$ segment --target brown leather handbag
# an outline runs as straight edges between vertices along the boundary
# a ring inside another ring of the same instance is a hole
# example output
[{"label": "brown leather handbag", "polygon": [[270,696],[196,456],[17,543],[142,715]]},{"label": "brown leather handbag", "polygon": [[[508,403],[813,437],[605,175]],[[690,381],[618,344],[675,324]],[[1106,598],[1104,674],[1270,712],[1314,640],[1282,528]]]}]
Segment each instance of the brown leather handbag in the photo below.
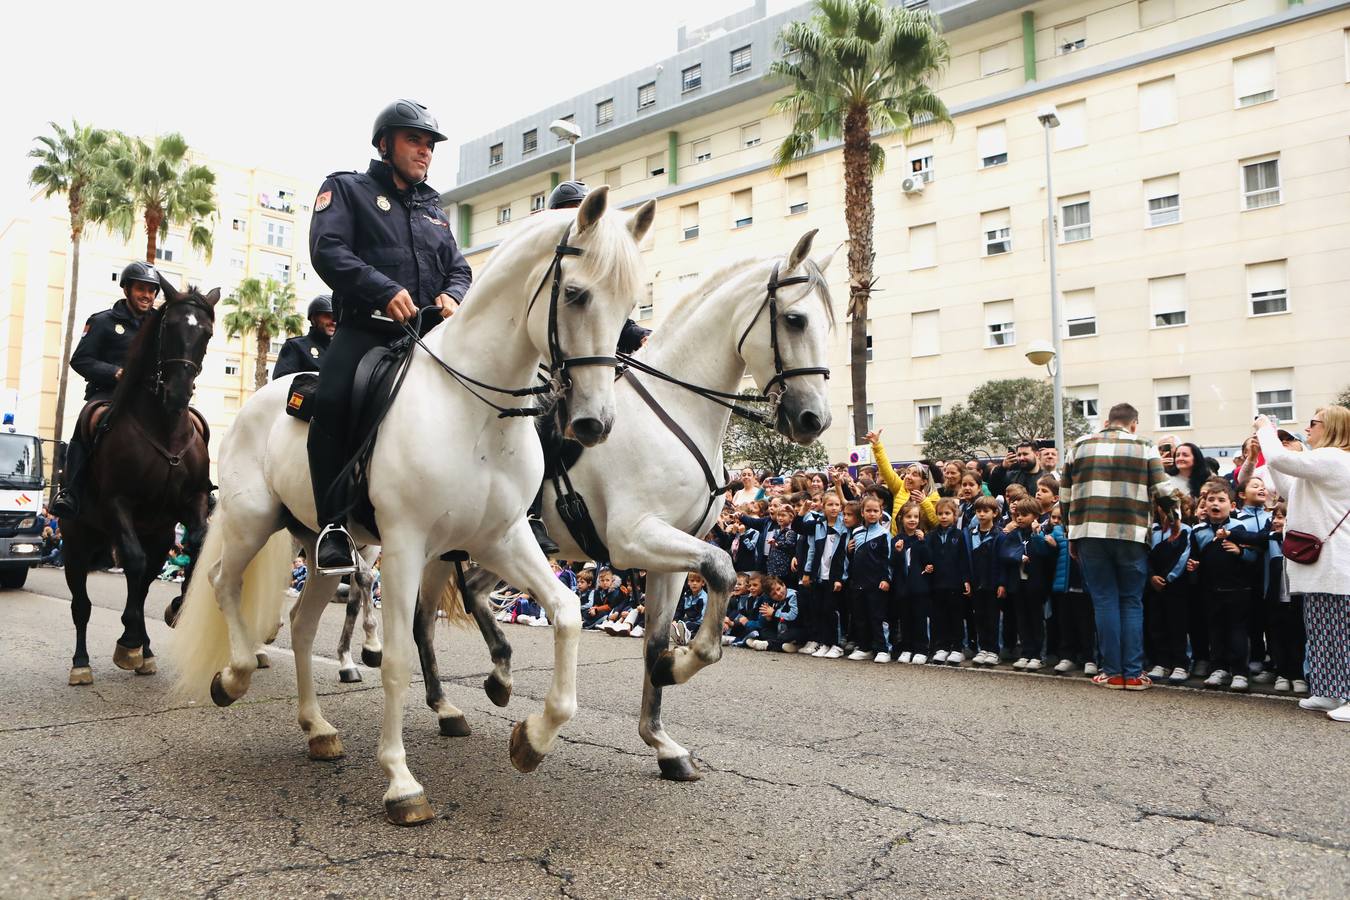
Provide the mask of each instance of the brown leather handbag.
[{"label": "brown leather handbag", "polygon": [[[1318,561],[1324,541],[1308,533],[1297,531],[1286,531],[1282,547],[1283,556],[1288,560],[1301,564],[1312,564]],[[1350,515],[1350,509],[1346,513],[1328,535],[1325,540],[1329,540]]]}]

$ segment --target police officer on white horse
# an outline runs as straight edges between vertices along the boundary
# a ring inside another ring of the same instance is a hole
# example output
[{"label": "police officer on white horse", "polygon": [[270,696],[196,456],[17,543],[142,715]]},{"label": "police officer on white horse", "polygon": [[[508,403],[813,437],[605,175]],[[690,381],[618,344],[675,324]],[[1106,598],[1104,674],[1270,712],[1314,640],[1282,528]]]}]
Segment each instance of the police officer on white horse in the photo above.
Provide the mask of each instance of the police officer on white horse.
[{"label": "police officer on white horse", "polygon": [[[87,321],[80,341],[70,359],[70,367],[86,380],[85,401],[110,400],[121,376],[128,351],[146,315],[152,307],[161,287],[159,274],[153,265],[135,260],[122,269],[119,283],[124,295],[111,308],[94,314]],[[78,428],[72,436],[65,455],[61,487],[50,503],[51,512],[61,518],[73,518],[79,514],[81,477],[91,449]]]},{"label": "police officer on white horse", "polygon": [[273,380],[294,373],[319,371],[322,358],[330,343],[336,327],[331,296],[323,293],[308,304],[307,317],[312,326],[307,334],[287,339],[279,352],[272,376]]},{"label": "police officer on white horse", "polygon": [[[392,344],[404,335],[403,324],[417,319],[423,334],[455,310],[469,289],[473,273],[456,245],[437,192],[425,182],[436,144],[447,139],[426,106],[401,98],[386,106],[375,119],[371,142],[380,155],[364,172],[335,172],[325,180],[316,199],[310,231],[311,264],[333,292],[337,326],[324,358],[308,440],[308,452],[319,524],[322,529],[316,550],[316,568],[322,574],[347,574],[355,570],[354,543],[345,528],[349,499],[348,479],[340,477],[349,453],[350,399],[357,366],[367,351]],[[440,315],[418,315],[420,310],[439,307]]]}]

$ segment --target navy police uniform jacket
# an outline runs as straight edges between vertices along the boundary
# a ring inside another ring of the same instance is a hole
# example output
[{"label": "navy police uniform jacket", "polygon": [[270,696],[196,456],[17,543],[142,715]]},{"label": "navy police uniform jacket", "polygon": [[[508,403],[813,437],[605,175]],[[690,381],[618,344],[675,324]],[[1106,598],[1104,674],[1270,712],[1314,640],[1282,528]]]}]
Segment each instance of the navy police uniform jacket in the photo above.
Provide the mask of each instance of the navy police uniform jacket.
[{"label": "navy police uniform jacket", "polygon": [[[331,174],[324,182],[315,201],[309,239],[312,265],[332,291],[337,322],[392,335],[402,333],[398,325],[384,315],[384,307],[402,288],[407,290],[418,309],[434,305],[437,296],[444,293],[461,302],[471,285],[472,271],[457,247],[437,191],[422,182],[401,193],[396,187],[390,165],[373,159],[366,173],[344,172]],[[424,329],[439,322],[439,317],[423,317]]]},{"label": "navy police uniform jacket", "polygon": [[116,371],[124,367],[128,351],[143,320],[135,316],[124,299],[117,301],[111,308],[94,314],[87,320],[83,334],[70,360],[71,367],[86,380],[84,400],[88,401],[101,394],[110,394],[117,386]]},{"label": "navy police uniform jacket", "polygon": [[302,372],[317,372],[320,368],[320,361],[332,338],[319,328],[313,326],[306,335],[291,338],[284,343],[279,353],[272,375],[273,380],[292,374]]}]

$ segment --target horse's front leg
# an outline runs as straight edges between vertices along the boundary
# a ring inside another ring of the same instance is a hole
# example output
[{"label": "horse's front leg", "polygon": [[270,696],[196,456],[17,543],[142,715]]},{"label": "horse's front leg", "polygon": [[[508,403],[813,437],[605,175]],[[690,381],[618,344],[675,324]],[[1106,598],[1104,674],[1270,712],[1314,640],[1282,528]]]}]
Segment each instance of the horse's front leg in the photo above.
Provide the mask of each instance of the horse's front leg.
[{"label": "horse's front leg", "polygon": [[[116,666],[125,670],[133,671],[143,666],[146,638],[143,611],[144,601],[148,586],[145,580],[147,567],[151,564],[147,557],[147,548],[142,546],[141,538],[136,530],[134,518],[125,500],[118,497],[110,503],[111,517],[117,531],[115,541],[127,586],[127,598],[122,617],[123,631],[114,648],[113,661]],[[168,551],[165,543],[154,563],[158,563]],[[164,541],[156,541],[157,548]]]},{"label": "horse's front leg", "polygon": [[579,599],[554,576],[548,562],[535,541],[524,517],[513,524],[498,544],[487,552],[477,554],[486,567],[502,574],[511,584],[523,589],[543,607],[554,630],[554,668],[551,686],[545,698],[543,713],[532,714],[513,728],[510,744],[510,755],[513,765],[522,772],[533,771],[551,750],[562,726],[574,716],[576,709],[576,668],[581,619]]},{"label": "horse's front leg", "polygon": [[157,674],[157,664],[144,618],[144,604],[151,586],[157,581],[158,573],[173,546],[173,535],[170,531],[167,535],[157,541],[149,537],[142,539],[142,545],[145,549],[146,561],[145,570],[135,595],[136,601],[128,604],[128,612],[135,610],[137,626],[143,641],[142,646],[142,663],[134,670],[137,675],[147,676]]},{"label": "horse's front leg", "polygon": [[497,574],[480,566],[472,568],[466,575],[463,596],[464,604],[473,617],[488,648],[494,669],[484,680],[483,687],[487,696],[496,706],[505,707],[509,702],[512,690],[511,656],[512,649],[496,618],[488,596],[493,586],[500,580]]},{"label": "horse's front leg", "polygon": [[87,574],[99,545],[88,531],[77,524],[72,523],[67,525],[63,548],[64,556],[64,576],[71,595],[71,615],[76,634],[76,642],[68,682],[72,686],[93,684],[93,676],[87,649],[86,634],[92,606],[87,590]]},{"label": "horse's front leg", "polygon": [[662,686],[655,684],[652,678],[652,669],[656,662],[669,654],[668,647],[671,621],[685,577],[684,573],[659,573],[649,571],[647,582],[645,653],[642,702],[639,725],[639,732],[644,742],[656,750],[662,777],[670,780],[691,781],[701,777],[693,764],[689,751],[673,740],[666,732],[661,720]]}]

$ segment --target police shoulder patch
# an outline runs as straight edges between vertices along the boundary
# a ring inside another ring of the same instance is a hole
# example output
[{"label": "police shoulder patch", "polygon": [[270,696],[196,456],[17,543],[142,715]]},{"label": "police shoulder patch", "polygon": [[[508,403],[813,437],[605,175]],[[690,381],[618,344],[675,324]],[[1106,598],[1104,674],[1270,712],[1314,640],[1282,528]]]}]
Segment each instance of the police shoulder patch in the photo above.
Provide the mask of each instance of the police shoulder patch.
[{"label": "police shoulder patch", "polygon": [[332,196],[332,190],[321,192],[317,197],[314,206],[314,212],[320,212],[328,208],[331,202]]}]

